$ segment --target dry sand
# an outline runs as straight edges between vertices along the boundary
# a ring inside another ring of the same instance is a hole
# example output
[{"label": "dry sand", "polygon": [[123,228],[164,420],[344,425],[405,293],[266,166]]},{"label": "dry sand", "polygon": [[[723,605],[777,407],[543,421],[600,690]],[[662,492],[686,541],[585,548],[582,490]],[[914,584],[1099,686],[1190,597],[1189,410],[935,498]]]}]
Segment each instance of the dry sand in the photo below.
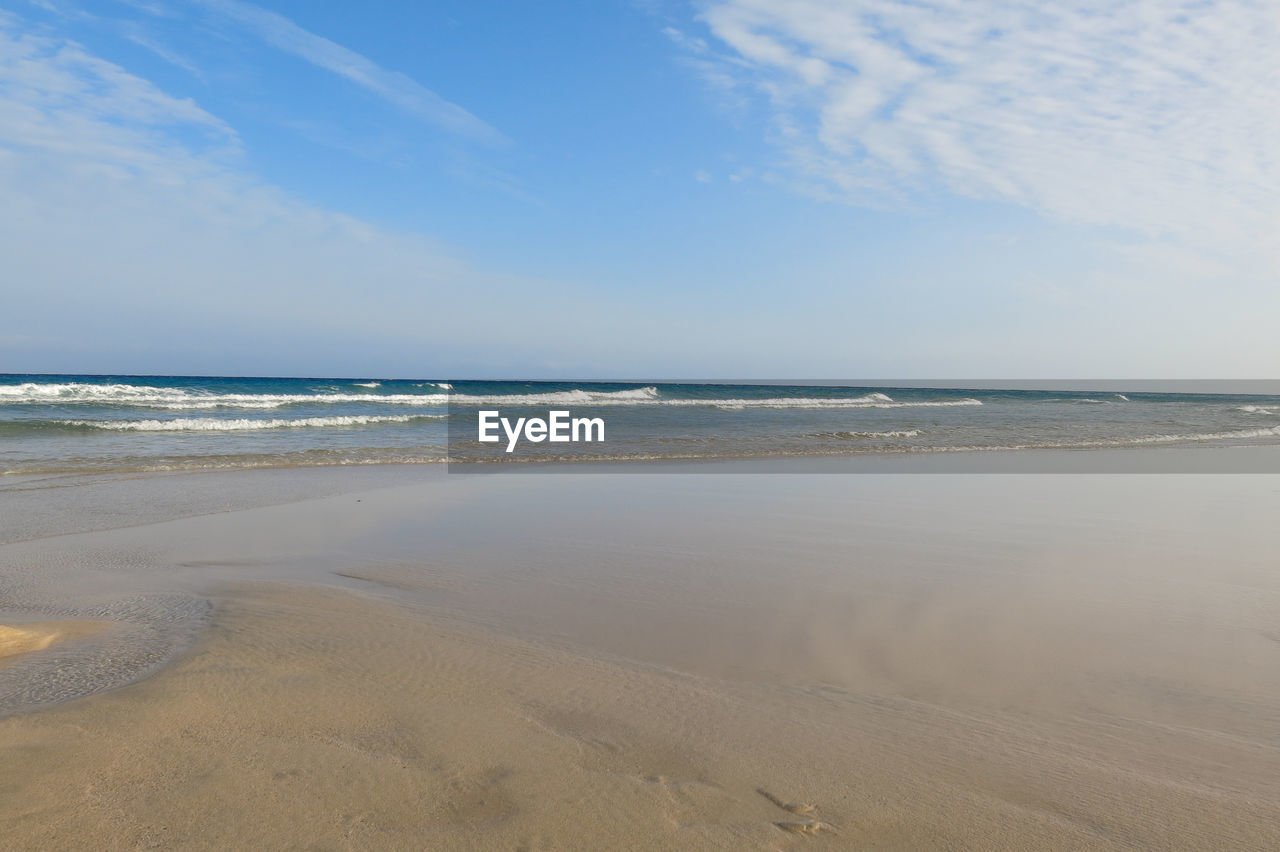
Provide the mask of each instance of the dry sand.
[{"label": "dry sand", "polygon": [[[1280,848],[1280,559],[1272,530],[1280,486],[1272,477],[450,477],[311,500],[12,543],[0,548],[0,607],[47,623],[0,621],[45,636],[83,618],[115,627],[25,654],[0,671],[0,759],[0,834],[7,848],[777,849],[782,848]],[[80,672],[64,683],[91,695],[58,703],[19,687],[57,671]],[[221,490],[220,509],[240,499]]]}]

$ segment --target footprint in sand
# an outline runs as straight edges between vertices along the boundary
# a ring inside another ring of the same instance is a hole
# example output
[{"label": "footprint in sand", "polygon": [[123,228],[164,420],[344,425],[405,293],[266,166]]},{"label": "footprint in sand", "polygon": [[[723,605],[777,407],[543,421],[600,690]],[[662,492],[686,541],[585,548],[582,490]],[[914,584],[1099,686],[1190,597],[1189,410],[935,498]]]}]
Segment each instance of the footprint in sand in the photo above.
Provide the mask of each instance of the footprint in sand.
[{"label": "footprint in sand", "polygon": [[[824,831],[834,831],[830,825],[813,818],[777,821],[773,824],[780,829],[790,833],[811,835]],[[802,802],[791,802],[777,796],[763,788],[757,788],[757,792],[775,806],[794,815],[803,816],[816,813],[817,809],[815,805]]]},{"label": "footprint in sand", "polygon": [[780,829],[791,833],[802,834],[816,834],[821,831],[827,831],[831,830],[829,826],[817,820],[802,820],[798,821],[778,821],[773,824]]}]

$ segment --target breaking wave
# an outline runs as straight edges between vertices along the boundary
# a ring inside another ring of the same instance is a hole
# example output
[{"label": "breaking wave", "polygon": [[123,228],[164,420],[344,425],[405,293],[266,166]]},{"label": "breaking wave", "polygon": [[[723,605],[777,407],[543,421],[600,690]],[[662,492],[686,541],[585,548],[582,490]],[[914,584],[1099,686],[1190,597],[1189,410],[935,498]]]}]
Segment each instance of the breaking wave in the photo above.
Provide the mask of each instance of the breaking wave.
[{"label": "breaking wave", "polygon": [[449,399],[447,394],[385,394],[326,392],[297,394],[247,393],[218,393],[182,388],[113,384],[69,383],[25,383],[0,387],[0,404],[105,404],[181,410],[185,409],[232,408],[268,409],[294,404],[372,402],[421,405],[445,405]]},{"label": "breaking wave", "polygon": [[57,422],[63,425],[115,431],[158,432],[213,432],[297,428],[348,427],[385,423],[404,423],[417,420],[442,419],[446,415],[399,415],[371,416],[353,415],[332,417],[316,417],[292,419],[239,419],[191,418],[132,420],[66,420]]},{"label": "breaking wave", "polygon": [[[887,394],[876,392],[856,397],[763,397],[726,399],[706,398],[663,398],[656,386],[610,391],[575,389],[522,394],[396,393],[348,393],[337,391],[306,393],[219,393],[183,388],[122,384],[62,383],[27,383],[0,387],[0,404],[97,404],[178,410],[226,408],[270,409],[293,405],[347,403],[442,407],[447,404],[556,405],[628,405],[713,406],[728,409],[755,408],[883,408],[979,406],[983,403],[977,399],[896,401]],[[452,385],[441,383],[419,383],[443,391],[452,391]],[[381,387],[379,382],[353,383],[371,390]]]},{"label": "breaking wave", "polygon": [[915,407],[935,407],[980,406],[984,404],[979,400],[970,398],[955,400],[930,400],[896,401],[884,393],[873,393],[858,397],[778,397],[719,399],[657,399],[656,404],[672,406],[711,406],[728,409],[761,408],[860,408],[889,409]]},{"label": "breaking wave", "polygon": [[1280,426],[1263,428],[1206,433],[1195,433],[1187,435],[1154,435],[1133,439],[1132,443],[1164,443],[1184,441],[1210,441],[1272,437],[1280,437]]}]

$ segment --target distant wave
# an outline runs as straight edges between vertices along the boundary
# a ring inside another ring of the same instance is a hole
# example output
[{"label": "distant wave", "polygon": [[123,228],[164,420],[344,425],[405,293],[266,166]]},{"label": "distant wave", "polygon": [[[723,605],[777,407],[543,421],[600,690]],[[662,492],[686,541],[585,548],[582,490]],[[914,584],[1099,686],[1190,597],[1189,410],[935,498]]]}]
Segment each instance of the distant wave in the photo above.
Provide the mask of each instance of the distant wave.
[{"label": "distant wave", "polygon": [[481,403],[515,405],[574,404],[611,405],[628,405],[658,400],[659,390],[651,385],[646,387],[616,391],[592,391],[580,389],[527,394],[506,394],[482,395],[452,394],[448,396],[449,401],[459,404],[476,404]]},{"label": "distant wave", "polygon": [[479,396],[453,394],[449,399],[456,404],[497,404],[520,405],[572,404],[597,406],[613,405],[701,406],[728,409],[761,408],[885,408],[979,406],[984,403],[976,399],[907,401],[899,402],[882,393],[873,393],[857,397],[769,397],[747,398],[661,398],[656,387],[648,386],[643,388],[609,392],[574,390],[538,394]]},{"label": "distant wave", "polygon": [[[215,393],[188,389],[121,384],[61,383],[24,383],[19,385],[0,386],[0,404],[38,403],[43,404],[91,404],[126,405],[169,409],[232,408],[273,408],[294,404],[374,403],[395,405],[442,406],[452,401],[465,404],[628,404],[656,399],[658,394],[656,386],[616,391],[588,391],[579,389],[532,394],[463,395],[446,393],[400,394],[345,393],[325,391],[307,394],[279,394]],[[447,383],[424,383],[442,389],[452,389]],[[376,387],[379,383],[355,383],[363,387]]]},{"label": "distant wave", "polygon": [[1280,406],[1269,406],[1246,405],[1240,406],[1235,410],[1248,413],[1276,416],[1280,416]]},{"label": "distant wave", "polygon": [[348,427],[385,423],[403,423],[417,420],[442,418],[446,415],[402,415],[368,416],[354,415],[350,416],[318,417],[291,419],[239,419],[191,418],[132,420],[70,420],[56,421],[62,425],[116,431],[159,432],[212,432],[294,428]]},{"label": "distant wave", "polygon": [[[443,406],[451,402],[464,405],[484,404],[507,405],[626,405],[713,406],[723,408],[886,408],[976,406],[983,404],[978,399],[899,401],[879,392],[856,397],[766,397],[726,399],[704,398],[662,398],[656,386],[610,391],[576,389],[538,393],[473,395],[452,393],[349,393],[325,391],[307,394],[282,394],[216,393],[191,389],[120,384],[62,383],[27,383],[0,387],[0,404],[91,404],[120,405],[177,410],[224,408],[269,409],[298,404],[374,403],[384,405]],[[448,383],[421,383],[442,389],[453,389]],[[378,383],[355,383],[370,388]]]},{"label": "distant wave", "polygon": [[0,404],[106,404],[180,410],[188,409],[233,408],[267,409],[296,404],[378,403],[444,406],[449,400],[448,394],[387,394],[320,392],[307,394],[235,393],[216,393],[190,389],[121,384],[59,383],[24,383],[18,385],[0,386]]},{"label": "distant wave", "polygon": [[1126,395],[1116,393],[1112,396],[1115,398],[1075,397],[1051,397],[1038,400],[1039,402],[1050,403],[1070,403],[1092,405],[1109,405],[1114,404],[1118,401],[1123,402],[1129,402],[1130,400]]},{"label": "distant wave", "polygon": [[806,408],[815,409],[838,408],[855,408],[888,409],[919,407],[949,407],[980,406],[984,404],[979,400],[970,398],[950,400],[895,401],[883,394],[876,393],[862,397],[850,398],[803,398],[711,399],[674,399],[660,400],[656,404],[672,406],[711,406],[728,409],[761,408]]},{"label": "distant wave", "polygon": [[226,394],[215,394],[178,388],[114,384],[69,383],[25,383],[17,385],[0,386],[0,404],[89,404],[128,405],[172,409],[216,408],[221,406],[249,408],[274,408],[295,401],[319,399],[322,395]]},{"label": "distant wave", "polygon": [[983,404],[980,400],[968,398],[953,400],[896,401],[885,394],[876,392],[858,397],[772,397],[719,399],[695,398],[654,400],[654,404],[668,406],[709,406],[733,410],[749,408],[864,408],[887,409],[913,407],[936,407],[979,406]]},{"label": "distant wave", "polygon": [[353,383],[355,386],[369,388],[377,388],[381,386],[381,382],[373,381],[369,382],[357,382]]}]

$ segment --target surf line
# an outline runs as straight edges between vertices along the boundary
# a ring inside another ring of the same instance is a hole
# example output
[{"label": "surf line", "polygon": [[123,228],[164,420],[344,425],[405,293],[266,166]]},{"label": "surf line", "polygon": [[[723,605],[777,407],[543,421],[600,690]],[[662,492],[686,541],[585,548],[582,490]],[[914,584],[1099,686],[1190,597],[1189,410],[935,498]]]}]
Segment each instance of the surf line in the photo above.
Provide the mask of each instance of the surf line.
[{"label": "surf line", "polygon": [[537,417],[511,419],[501,416],[499,410],[480,410],[478,414],[478,440],[483,443],[499,443],[502,439],[499,428],[505,433],[507,441],[505,452],[512,453],[521,439],[534,443],[548,442],[603,442],[605,426],[603,418],[572,417],[568,410],[550,410],[546,419]]}]

